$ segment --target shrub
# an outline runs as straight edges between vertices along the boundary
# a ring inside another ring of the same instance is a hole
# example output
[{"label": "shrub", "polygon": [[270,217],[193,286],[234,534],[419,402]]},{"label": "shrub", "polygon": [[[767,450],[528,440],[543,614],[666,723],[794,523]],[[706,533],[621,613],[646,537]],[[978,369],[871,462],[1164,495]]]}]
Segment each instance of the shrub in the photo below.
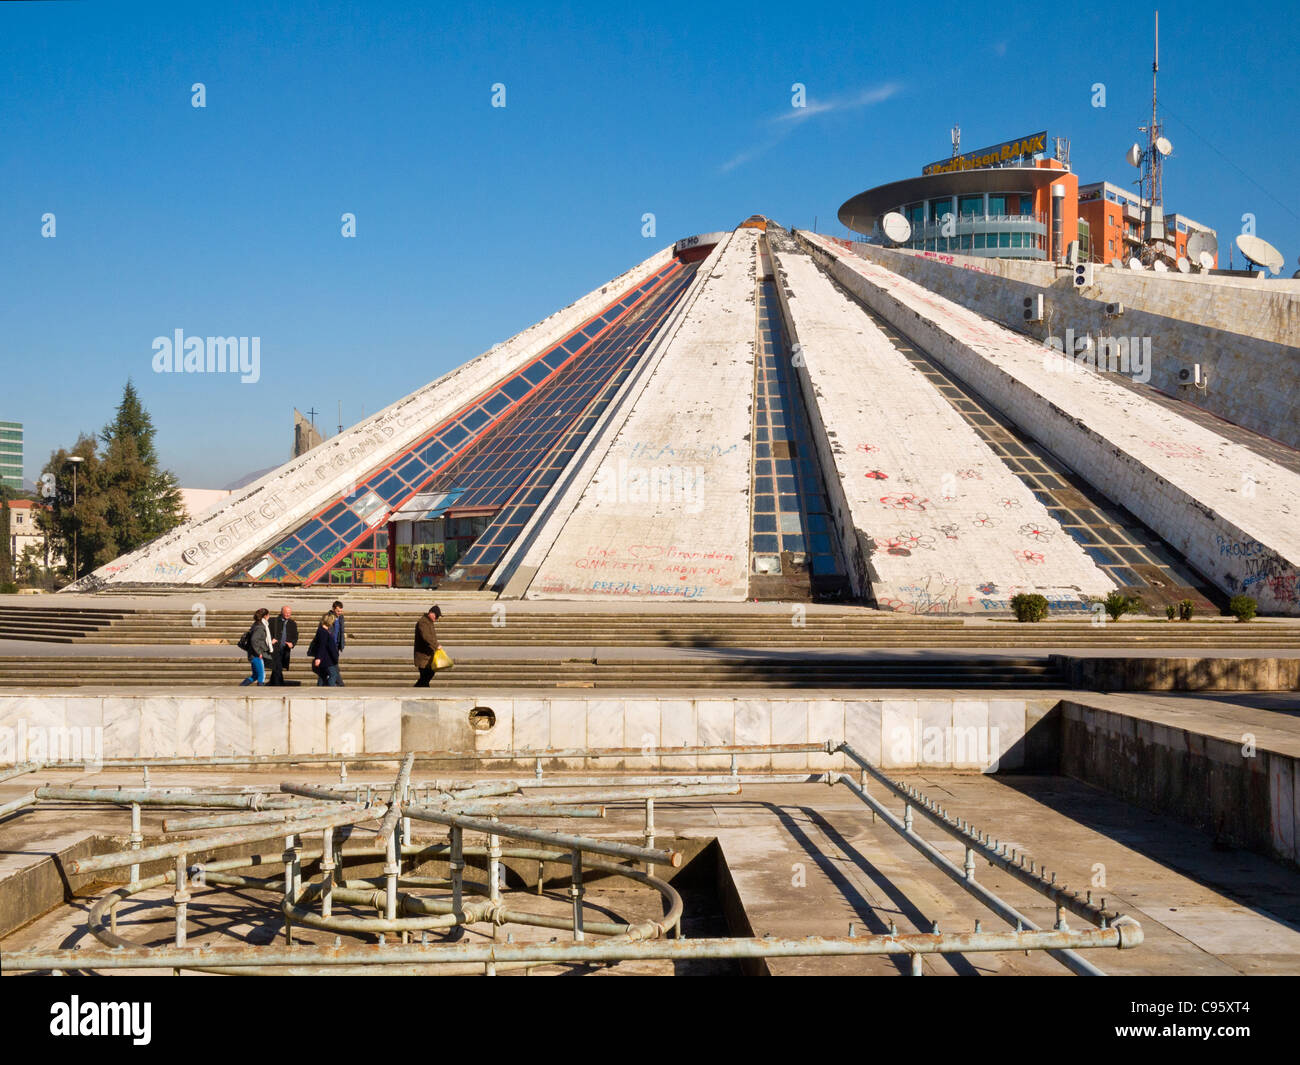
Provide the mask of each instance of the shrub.
[{"label": "shrub", "polygon": [[1045,597],[1039,594],[1021,593],[1012,597],[1010,603],[1018,621],[1023,622],[1037,622],[1043,620],[1048,614],[1048,603]]},{"label": "shrub", "polygon": [[1178,606],[1178,613],[1180,620],[1186,621],[1190,621],[1194,614],[1194,604],[1192,600],[1188,599],[1183,599]]},{"label": "shrub", "polygon": [[1246,622],[1251,620],[1256,616],[1257,608],[1257,602],[1253,597],[1246,595],[1236,595],[1229,601],[1229,609],[1239,622]]},{"label": "shrub", "polygon": [[1178,612],[1178,608],[1174,605],[1170,604],[1165,607],[1167,619],[1171,621],[1174,620]]},{"label": "shrub", "polygon": [[18,590],[18,584],[11,582],[0,581],[0,594],[17,594]]},{"label": "shrub", "polygon": [[1105,611],[1112,621],[1117,621],[1122,615],[1139,611],[1143,604],[1140,597],[1132,596],[1127,596],[1118,591],[1111,591],[1102,601]]}]

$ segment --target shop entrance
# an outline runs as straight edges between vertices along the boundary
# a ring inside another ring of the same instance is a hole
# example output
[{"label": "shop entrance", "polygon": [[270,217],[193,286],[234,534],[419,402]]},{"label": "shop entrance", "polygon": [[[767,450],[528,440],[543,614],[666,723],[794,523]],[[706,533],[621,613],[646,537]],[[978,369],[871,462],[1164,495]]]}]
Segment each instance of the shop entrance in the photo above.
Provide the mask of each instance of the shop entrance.
[{"label": "shop entrance", "polygon": [[447,516],[424,520],[400,520],[393,522],[391,527],[395,532],[395,560],[394,585],[401,588],[432,588],[437,586],[468,548],[484,532],[491,520],[492,514],[459,517]]}]

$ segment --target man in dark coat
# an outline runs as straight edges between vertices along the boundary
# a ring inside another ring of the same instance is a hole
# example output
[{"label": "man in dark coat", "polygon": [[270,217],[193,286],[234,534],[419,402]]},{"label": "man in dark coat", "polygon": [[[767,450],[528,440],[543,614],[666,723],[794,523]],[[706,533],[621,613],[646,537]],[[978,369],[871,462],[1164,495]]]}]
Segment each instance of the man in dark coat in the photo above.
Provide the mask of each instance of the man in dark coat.
[{"label": "man in dark coat", "polygon": [[269,683],[273,686],[285,686],[283,672],[289,668],[291,652],[298,641],[298,631],[296,623],[292,618],[292,608],[286,605],[281,608],[279,615],[270,621],[270,632],[274,642],[271,663],[271,678]]},{"label": "man in dark coat", "polygon": [[414,665],[420,673],[414,687],[428,687],[435,673],[433,658],[440,644],[437,639],[435,622],[441,615],[440,606],[434,605],[417,622],[414,637]]}]

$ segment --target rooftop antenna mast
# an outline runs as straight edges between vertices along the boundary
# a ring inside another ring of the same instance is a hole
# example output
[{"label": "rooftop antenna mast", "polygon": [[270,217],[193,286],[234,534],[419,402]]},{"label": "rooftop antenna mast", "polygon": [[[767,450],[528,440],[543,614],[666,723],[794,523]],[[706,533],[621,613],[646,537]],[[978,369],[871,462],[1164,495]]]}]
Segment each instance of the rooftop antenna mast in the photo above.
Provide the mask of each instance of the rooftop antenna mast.
[{"label": "rooftop antenna mast", "polygon": [[[1162,208],[1163,198],[1163,182],[1162,178],[1163,158],[1172,150],[1168,140],[1163,137],[1157,110],[1157,80],[1159,65],[1158,11],[1156,11],[1152,77],[1152,107],[1150,124],[1142,130],[1148,133],[1148,145],[1142,161],[1143,165],[1141,194],[1148,202],[1149,219],[1153,222],[1163,214],[1155,208]],[[1151,232],[1153,226],[1148,224],[1147,241],[1155,239],[1158,234]]]}]

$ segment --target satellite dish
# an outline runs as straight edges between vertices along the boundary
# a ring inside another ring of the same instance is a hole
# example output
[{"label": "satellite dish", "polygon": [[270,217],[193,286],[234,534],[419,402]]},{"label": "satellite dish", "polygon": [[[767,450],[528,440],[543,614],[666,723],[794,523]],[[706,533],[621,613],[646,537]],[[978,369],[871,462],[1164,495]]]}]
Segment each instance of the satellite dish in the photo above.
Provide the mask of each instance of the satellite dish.
[{"label": "satellite dish", "polygon": [[1136,167],[1140,165],[1142,154],[1141,148],[1138,144],[1134,143],[1127,153],[1126,158],[1130,165]]},{"label": "satellite dish", "polygon": [[1217,239],[1212,232],[1197,230],[1189,235],[1186,247],[1187,255],[1190,260],[1204,264],[1204,256],[1208,254],[1212,267],[1214,257],[1218,250]]},{"label": "satellite dish", "polygon": [[1177,268],[1180,273],[1187,274],[1190,272],[1190,265],[1189,260],[1185,257],[1180,255],[1177,259]]},{"label": "satellite dish", "polygon": [[880,220],[880,229],[886,239],[893,244],[901,244],[909,240],[911,235],[911,225],[907,218],[900,213],[892,211],[885,214]]},{"label": "satellite dish", "polygon": [[1278,274],[1284,265],[1284,259],[1280,252],[1266,241],[1259,237],[1248,234],[1241,234],[1236,239],[1236,245],[1248,261],[1267,268],[1274,275]]},{"label": "satellite dish", "polygon": [[1163,156],[1169,156],[1172,151],[1172,144],[1165,136],[1156,137],[1155,145],[1156,150]]},{"label": "satellite dish", "polygon": [[1156,272],[1167,272],[1168,268],[1166,264],[1163,260],[1157,259],[1152,263],[1152,269]]},{"label": "satellite dish", "polygon": [[1140,271],[1143,269],[1143,265],[1140,259],[1135,256],[1128,261],[1128,265],[1131,270]]},{"label": "satellite dish", "polygon": [[1209,252],[1204,250],[1199,253],[1198,261],[1202,269],[1209,270],[1213,268],[1214,264],[1214,255]]},{"label": "satellite dish", "polygon": [[1122,268],[1123,264],[1121,258],[1115,257],[1111,260],[1110,265],[1115,268]]}]

